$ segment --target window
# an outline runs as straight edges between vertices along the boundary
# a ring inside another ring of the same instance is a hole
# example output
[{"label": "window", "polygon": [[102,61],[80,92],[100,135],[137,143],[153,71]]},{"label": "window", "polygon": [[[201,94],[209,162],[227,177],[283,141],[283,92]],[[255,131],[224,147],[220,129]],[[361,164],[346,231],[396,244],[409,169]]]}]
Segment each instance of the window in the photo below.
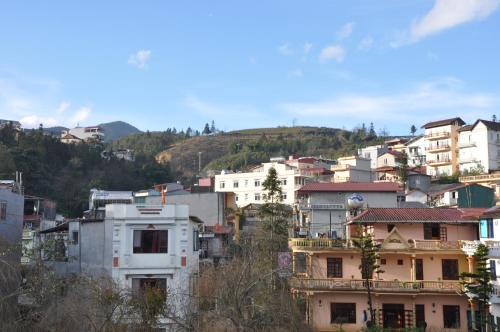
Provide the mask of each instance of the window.
[{"label": "window", "polygon": [[304,253],[299,252],[295,254],[295,273],[306,273],[307,271],[306,254]]},{"label": "window", "polygon": [[386,260],[384,257],[382,260],[381,258],[380,264],[382,265],[386,265]]},{"label": "window", "polygon": [[257,193],[254,195],[255,201],[260,201],[260,195],[261,194]]},{"label": "window", "polygon": [[483,238],[493,238],[494,236],[493,220],[491,219],[481,219],[480,222],[480,237]]},{"label": "window", "polygon": [[220,182],[219,184],[219,188],[222,189],[226,188],[225,187],[225,182]]},{"label": "window", "polygon": [[286,200],[287,198],[287,193],[282,193],[282,200]]},{"label": "window", "polygon": [[440,239],[440,235],[439,224],[427,223],[428,224],[424,224],[424,239],[427,240],[438,240]]},{"label": "window", "polygon": [[248,194],[245,194],[245,200],[248,200]]},{"label": "window", "polygon": [[282,179],[281,182],[282,185],[285,186],[287,185],[287,179]]},{"label": "window", "polygon": [[356,303],[331,303],[331,324],[356,323]]},{"label": "window", "polygon": [[239,196],[237,195],[235,195],[235,201],[238,201],[239,200]]},{"label": "window", "polygon": [[199,251],[200,247],[199,231],[198,230],[194,230],[193,233],[193,251]]},{"label": "window", "polygon": [[456,328],[454,329],[460,328],[460,307],[457,305],[443,305],[443,316],[444,328]]},{"label": "window", "polygon": [[457,193],[458,192],[454,191],[450,194],[452,194],[452,198],[454,199],[457,198]]},{"label": "window", "polygon": [[458,264],[458,260],[456,259],[443,259],[442,262],[442,279],[445,280],[458,280],[459,278]]},{"label": "window", "polygon": [[496,280],[497,279],[496,266],[496,260],[493,260],[493,259],[489,261],[490,263],[491,278],[492,280]]},{"label": "window", "polygon": [[248,185],[248,180],[245,180],[245,187],[249,186]]},{"label": "window", "polygon": [[404,263],[405,262],[401,259],[398,259],[397,261],[397,265],[403,265]]},{"label": "window", "polygon": [[73,231],[72,234],[72,243],[76,245],[77,243],[78,245],[79,236],[78,231]]},{"label": "window", "polygon": [[259,179],[255,179],[254,182],[254,186],[256,187],[260,187],[260,180]]},{"label": "window", "polygon": [[0,204],[0,220],[6,220],[7,212],[7,202],[3,201],[1,201]]},{"label": "window", "polygon": [[168,230],[134,230],[133,235],[133,253],[168,253]]},{"label": "window", "polygon": [[132,290],[136,292],[144,292],[149,290],[161,292],[165,294],[167,289],[166,285],[166,281],[168,281],[164,278],[133,278],[132,281]]},{"label": "window", "polygon": [[390,232],[394,229],[395,225],[393,224],[387,224],[387,232]]},{"label": "window", "polygon": [[342,258],[327,258],[327,277],[330,278],[342,278]]},{"label": "window", "polygon": [[239,186],[239,182],[237,181],[233,181],[233,188],[238,188]]}]

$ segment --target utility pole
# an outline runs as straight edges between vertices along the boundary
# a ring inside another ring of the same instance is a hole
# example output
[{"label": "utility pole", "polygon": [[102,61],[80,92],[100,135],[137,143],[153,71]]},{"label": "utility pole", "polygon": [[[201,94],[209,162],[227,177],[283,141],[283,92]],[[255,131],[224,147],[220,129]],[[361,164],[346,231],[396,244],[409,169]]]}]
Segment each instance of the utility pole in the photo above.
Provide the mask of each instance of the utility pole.
[{"label": "utility pole", "polygon": [[198,153],[198,171],[200,174],[201,170],[201,157],[202,153],[200,150]]}]

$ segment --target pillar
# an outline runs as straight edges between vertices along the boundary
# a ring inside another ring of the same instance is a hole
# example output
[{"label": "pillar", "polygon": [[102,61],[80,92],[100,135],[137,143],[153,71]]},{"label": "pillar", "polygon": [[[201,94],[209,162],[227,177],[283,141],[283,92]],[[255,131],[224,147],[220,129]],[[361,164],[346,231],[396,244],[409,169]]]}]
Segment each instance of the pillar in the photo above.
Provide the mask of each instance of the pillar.
[{"label": "pillar", "polygon": [[411,258],[411,270],[410,268],[411,274],[411,281],[415,281],[416,279],[416,259],[415,255],[412,255]]},{"label": "pillar", "polygon": [[475,331],[476,326],[475,317],[475,306],[474,302],[470,299],[469,300],[471,316],[471,325],[472,331]]}]

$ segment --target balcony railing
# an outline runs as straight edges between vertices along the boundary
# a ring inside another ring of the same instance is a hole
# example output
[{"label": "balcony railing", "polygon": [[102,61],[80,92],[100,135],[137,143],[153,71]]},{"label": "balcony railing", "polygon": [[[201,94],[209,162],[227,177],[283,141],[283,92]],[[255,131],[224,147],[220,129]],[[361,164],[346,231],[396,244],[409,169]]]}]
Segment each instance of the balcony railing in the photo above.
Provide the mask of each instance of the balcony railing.
[{"label": "balcony railing", "polygon": [[335,239],[323,238],[307,239],[299,238],[290,239],[290,244],[292,248],[298,248],[307,249],[305,248],[314,249],[321,249],[344,248],[353,248],[350,241]]},{"label": "balcony railing", "polygon": [[463,148],[474,147],[476,146],[476,142],[458,142],[457,146],[459,147],[457,148]]},{"label": "balcony railing", "polygon": [[438,145],[440,146],[434,145],[428,146],[424,149],[427,151],[431,152],[435,151],[436,152],[441,151],[445,151],[450,149],[452,147],[448,144],[444,144],[442,145]]},{"label": "balcony railing", "polygon": [[344,204],[314,204],[302,203],[298,205],[301,210],[344,210],[345,208]]},{"label": "balcony railing", "polygon": [[474,163],[478,163],[478,161],[476,157],[469,157],[465,158],[460,158],[459,160],[459,164]]},{"label": "balcony railing", "polygon": [[464,176],[459,178],[460,183],[461,182],[470,183],[479,182],[498,181],[500,180],[500,173],[495,173],[493,174],[488,174],[472,176]]},{"label": "balcony railing", "polygon": [[[463,289],[462,285],[460,281],[419,281],[397,280],[390,281],[388,280],[369,280],[368,283],[375,292],[389,292],[428,293],[460,293]],[[323,291],[327,290],[336,291],[334,290],[344,291],[348,290],[355,291],[365,291],[367,287],[367,281],[360,279],[320,279],[298,278],[290,278],[289,283],[292,288],[303,290],[314,290]]]},{"label": "balcony railing", "polygon": [[426,135],[425,134],[425,138],[429,140],[429,139],[433,139],[446,138],[450,137],[450,132],[436,132],[434,133],[430,133]]},{"label": "balcony railing", "polygon": [[427,164],[432,166],[435,165],[443,165],[451,163],[451,159],[449,158],[442,158],[444,159],[436,160],[427,160]]},{"label": "balcony railing", "polygon": [[355,166],[353,166],[349,164],[338,164],[336,165],[332,165],[330,168],[331,171],[344,171],[354,167]]}]

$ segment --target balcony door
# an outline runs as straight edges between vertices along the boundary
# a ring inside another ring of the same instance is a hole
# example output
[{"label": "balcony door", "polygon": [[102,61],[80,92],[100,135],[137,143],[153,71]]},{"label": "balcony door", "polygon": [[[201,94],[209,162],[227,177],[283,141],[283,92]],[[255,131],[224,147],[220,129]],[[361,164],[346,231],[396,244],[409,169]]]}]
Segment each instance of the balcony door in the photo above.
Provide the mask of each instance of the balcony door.
[{"label": "balcony door", "polygon": [[416,259],[415,263],[416,263],[415,267],[416,271],[416,280],[424,280],[423,263],[423,259]]},{"label": "balcony door", "polygon": [[404,328],[405,326],[405,315],[404,304],[383,304],[383,328],[395,329]]}]

